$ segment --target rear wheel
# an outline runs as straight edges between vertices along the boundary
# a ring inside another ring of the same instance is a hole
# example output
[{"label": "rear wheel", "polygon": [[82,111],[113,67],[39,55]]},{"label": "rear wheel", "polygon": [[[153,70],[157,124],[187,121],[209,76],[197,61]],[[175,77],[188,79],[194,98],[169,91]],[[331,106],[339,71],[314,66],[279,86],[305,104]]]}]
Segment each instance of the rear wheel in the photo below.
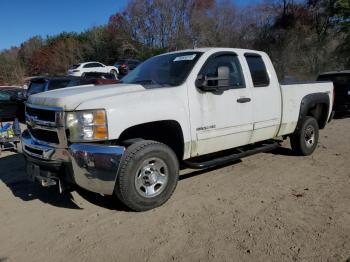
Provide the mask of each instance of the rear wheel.
[{"label": "rear wheel", "polygon": [[306,156],[311,155],[315,150],[316,149],[319,137],[319,127],[317,121],[314,117],[306,116],[308,117],[305,117],[301,126],[300,130],[293,134],[290,138],[291,145],[292,149],[296,154]]},{"label": "rear wheel", "polygon": [[179,170],[179,166],[177,158],[173,150],[166,145],[155,141],[139,141],[128,147],[123,155],[115,189],[115,193],[122,202],[131,209],[137,211],[144,211],[155,208],[163,204],[169,199],[176,187],[178,179]]}]

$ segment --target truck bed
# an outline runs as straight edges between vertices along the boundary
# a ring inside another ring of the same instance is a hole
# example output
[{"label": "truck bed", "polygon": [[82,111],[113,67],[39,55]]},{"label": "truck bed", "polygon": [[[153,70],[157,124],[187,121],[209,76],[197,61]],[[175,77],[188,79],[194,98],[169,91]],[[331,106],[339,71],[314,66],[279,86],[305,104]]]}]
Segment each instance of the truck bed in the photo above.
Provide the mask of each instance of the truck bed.
[{"label": "truck bed", "polygon": [[329,82],[309,82],[305,83],[298,83],[285,85],[281,84],[282,106],[282,115],[281,126],[277,136],[285,135],[293,133],[297,125],[299,116],[300,109],[303,98],[309,94],[320,93],[327,93],[329,96],[329,107],[328,118],[330,117],[333,104],[333,83]]}]

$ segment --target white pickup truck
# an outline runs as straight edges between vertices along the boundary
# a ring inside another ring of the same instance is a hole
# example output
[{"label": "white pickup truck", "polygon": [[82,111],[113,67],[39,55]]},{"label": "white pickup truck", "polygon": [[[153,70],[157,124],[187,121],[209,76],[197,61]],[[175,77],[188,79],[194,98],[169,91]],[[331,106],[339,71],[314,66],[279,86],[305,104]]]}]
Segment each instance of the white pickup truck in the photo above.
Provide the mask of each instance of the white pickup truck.
[{"label": "white pickup truck", "polygon": [[26,120],[28,129],[22,134],[22,143],[29,177],[40,182],[44,187],[59,183],[60,191],[71,183],[91,191],[106,195],[116,195],[126,206],[136,211],[144,211],[161,205],[168,200],[176,187],[180,168],[205,168],[225,163],[259,152],[271,150],[277,147],[282,139],[290,138],[292,150],[301,155],[310,155],[316,148],[320,130],[332,119],[333,84],[324,82],[289,85],[280,85],[273,66],[266,53],[251,50],[220,48],[206,48],[172,52],[153,57],[141,64],[118,84],[93,87],[75,87],[47,92],[30,96],[26,106]]}]

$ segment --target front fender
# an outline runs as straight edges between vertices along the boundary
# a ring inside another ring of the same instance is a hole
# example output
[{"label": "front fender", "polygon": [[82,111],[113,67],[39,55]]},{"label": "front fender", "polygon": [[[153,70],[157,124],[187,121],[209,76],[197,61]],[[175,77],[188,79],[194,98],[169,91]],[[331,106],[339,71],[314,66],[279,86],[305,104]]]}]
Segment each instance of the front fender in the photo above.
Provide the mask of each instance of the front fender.
[{"label": "front fender", "polygon": [[142,124],[151,122],[169,120],[173,120],[179,123],[183,132],[184,142],[188,142],[191,141],[189,129],[189,115],[187,101],[187,93],[185,87],[168,87],[170,88],[148,89],[142,92],[135,92],[111,97],[107,97],[100,101],[89,101],[80,105],[76,110],[82,110],[96,107],[97,102],[100,108],[105,108],[107,113],[109,137],[110,140],[117,140],[123,131],[131,127]]}]

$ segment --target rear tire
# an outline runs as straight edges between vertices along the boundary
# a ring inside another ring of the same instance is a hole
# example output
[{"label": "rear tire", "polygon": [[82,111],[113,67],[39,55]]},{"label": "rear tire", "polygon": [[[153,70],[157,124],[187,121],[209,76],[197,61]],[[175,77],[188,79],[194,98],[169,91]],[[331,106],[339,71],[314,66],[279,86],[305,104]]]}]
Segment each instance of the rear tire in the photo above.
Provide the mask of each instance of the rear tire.
[{"label": "rear tire", "polygon": [[146,211],[157,207],[163,204],[170,198],[176,187],[178,181],[179,171],[179,164],[176,156],[173,150],[166,145],[155,141],[145,140],[134,143],[127,148],[122,158],[115,189],[115,193],[122,203],[134,211]]},{"label": "rear tire", "polygon": [[298,155],[305,156],[311,155],[315,150],[317,146],[319,137],[319,127],[317,121],[314,117],[306,116],[303,121],[300,129],[290,137],[291,146],[293,151]]}]

